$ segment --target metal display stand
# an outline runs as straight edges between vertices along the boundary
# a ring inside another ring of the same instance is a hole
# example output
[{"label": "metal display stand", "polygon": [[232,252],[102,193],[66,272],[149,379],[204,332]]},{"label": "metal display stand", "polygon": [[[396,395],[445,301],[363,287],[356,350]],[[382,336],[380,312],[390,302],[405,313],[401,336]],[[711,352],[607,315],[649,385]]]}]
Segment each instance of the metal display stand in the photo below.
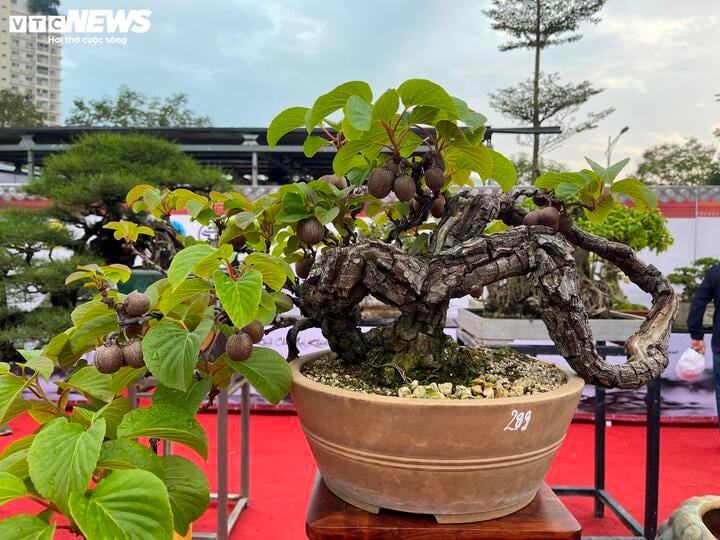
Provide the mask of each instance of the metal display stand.
[{"label": "metal display stand", "polygon": [[[217,397],[217,493],[210,493],[210,500],[215,503],[217,509],[216,528],[215,532],[194,532],[191,537],[196,540],[228,540],[230,533],[234,527],[242,510],[249,505],[249,407],[250,385],[243,377],[232,381],[228,387],[221,390]],[[241,416],[239,493],[229,493],[229,458],[228,417],[229,409],[228,404],[229,396],[234,394],[241,389]],[[127,390],[131,408],[136,408],[139,397],[152,397],[151,393],[137,391],[134,386]],[[173,449],[170,441],[163,441],[163,455],[169,455]],[[234,503],[228,515],[228,502]]]},{"label": "metal display stand", "polygon": [[[659,474],[660,424],[660,406],[661,386],[658,377],[647,386],[646,409],[646,426],[645,509],[644,526],[637,522],[605,488],[606,456],[606,416],[605,387],[595,386],[594,413],[594,486],[552,486],[553,491],[559,496],[588,496],[594,498],[594,516],[600,518],[604,517],[604,511],[607,506],[633,535],[631,536],[604,536],[584,537],[588,540],[636,539],[654,540],[657,530]],[[532,355],[560,355],[554,345],[508,345],[513,349],[521,353]],[[596,347],[599,354],[604,358],[608,356],[625,356],[624,348],[617,346],[609,346],[602,342],[598,342]]]}]

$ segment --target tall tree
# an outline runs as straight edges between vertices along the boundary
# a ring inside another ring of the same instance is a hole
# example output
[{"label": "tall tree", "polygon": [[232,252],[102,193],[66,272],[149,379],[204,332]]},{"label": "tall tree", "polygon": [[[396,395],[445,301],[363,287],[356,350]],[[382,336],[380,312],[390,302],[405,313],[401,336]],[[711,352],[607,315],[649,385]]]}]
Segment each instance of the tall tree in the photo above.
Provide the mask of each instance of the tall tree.
[{"label": "tall tree", "polygon": [[648,184],[694,186],[720,184],[720,162],[717,150],[713,145],[705,145],[695,138],[690,138],[682,143],[667,143],[651,147],[644,152],[638,166],[636,176]]},{"label": "tall tree", "polygon": [[[518,185],[531,185],[533,180],[533,166],[531,156],[525,153],[520,153],[512,157],[512,161],[517,171]],[[566,172],[570,169],[564,164],[557,161],[541,157],[539,161],[539,168],[544,172]]]},{"label": "tall tree", "polygon": [[[607,0],[493,0],[491,9],[484,11],[493,20],[492,28],[509,35],[512,39],[500,45],[499,50],[529,49],[534,51],[533,77],[515,87],[504,88],[491,95],[491,105],[503,114],[528,123],[537,128],[551,120],[563,125],[563,134],[550,140],[545,150],[555,147],[571,135],[596,127],[598,121],[612,112],[612,108],[588,115],[586,120],[576,123],[574,115],[589,98],[600,92],[587,81],[577,84],[561,84],[557,73],[545,75],[541,70],[541,52],[548,47],[576,41],[582,37],[578,30],[582,22],[598,23],[600,19],[597,15]],[[539,175],[539,158],[542,151],[540,135],[532,135],[533,178]]]},{"label": "tall tree", "polygon": [[40,126],[44,124],[45,116],[35,108],[32,98],[29,94],[15,92],[9,89],[2,89],[0,92],[0,127],[25,127]]},{"label": "tall tree", "polygon": [[40,14],[54,16],[58,16],[58,9],[60,6],[60,0],[28,0],[28,12],[35,14]]},{"label": "tall tree", "polygon": [[[65,277],[79,264],[94,262],[87,256],[64,256],[63,251],[75,249],[77,243],[71,231],[50,218],[46,212],[15,209],[2,209],[0,213],[0,361],[21,360],[15,349],[24,347],[29,343],[45,343],[70,322],[70,312],[79,298],[88,298],[88,292],[78,283],[65,284]],[[28,303],[34,306],[32,310],[27,310]]]},{"label": "tall tree", "polygon": [[116,97],[105,96],[87,101],[82,98],[74,98],[73,103],[73,108],[66,121],[66,125],[91,126],[138,127],[204,127],[212,125],[208,116],[198,116],[188,107],[188,95],[181,93],[174,94],[168,97],[150,96],[123,85],[119,89]]}]

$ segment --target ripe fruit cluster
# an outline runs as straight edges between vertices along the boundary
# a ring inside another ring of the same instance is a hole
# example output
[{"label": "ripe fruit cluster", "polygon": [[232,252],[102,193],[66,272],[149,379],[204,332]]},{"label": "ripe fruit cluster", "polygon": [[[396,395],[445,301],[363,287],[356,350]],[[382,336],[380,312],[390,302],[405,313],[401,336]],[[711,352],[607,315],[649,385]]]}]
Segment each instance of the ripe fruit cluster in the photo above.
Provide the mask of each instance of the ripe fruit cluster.
[{"label": "ripe fruit cluster", "polygon": [[145,366],[143,355],[141,342],[136,340],[132,340],[126,342],[120,346],[115,344],[102,345],[95,350],[94,363],[95,367],[102,373],[110,374],[116,372],[124,365],[136,368],[140,368]]},{"label": "ripe fruit cluster", "polygon": [[537,225],[549,227],[555,232],[567,232],[572,228],[573,220],[571,216],[560,213],[561,205],[559,201],[550,198],[542,194],[538,193],[533,197],[533,201],[536,205],[544,208],[532,211],[525,215],[522,223],[527,226],[535,226]]},{"label": "ripe fruit cluster", "polygon": [[226,351],[230,359],[234,361],[245,361],[250,357],[254,344],[258,343],[262,340],[264,333],[264,326],[259,320],[255,320],[243,328],[237,333],[229,337],[226,344]]},{"label": "ripe fruit cluster", "polygon": [[383,165],[372,170],[369,175],[367,180],[368,192],[375,197],[380,198],[385,198],[392,190],[399,200],[405,202],[409,202],[415,194],[416,189],[415,182],[411,176],[407,174],[405,167],[397,160],[394,157],[387,160]]},{"label": "ripe fruit cluster", "polygon": [[[416,215],[420,214],[423,204],[422,197],[418,196],[415,180],[408,174],[404,165],[396,157],[391,157],[383,165],[372,170],[368,176],[367,185],[369,194],[378,198],[385,198],[392,191],[400,201],[410,203],[412,212]],[[434,199],[430,211],[434,217],[439,218],[444,215],[445,197],[439,193],[445,184],[444,161],[441,155],[433,153],[427,156],[423,164],[425,183],[430,191],[425,190],[425,196]]]},{"label": "ripe fruit cluster", "polygon": [[[136,368],[145,367],[141,341],[135,338],[140,336],[142,329],[142,324],[134,324],[126,327],[125,335],[127,340],[120,345],[113,341],[117,340],[116,336],[107,338],[106,343],[95,350],[94,365],[101,373],[111,374],[116,372],[124,365]],[[131,292],[121,305],[119,311],[121,317],[141,317],[147,313],[151,306],[151,300],[147,295],[137,292]]]}]

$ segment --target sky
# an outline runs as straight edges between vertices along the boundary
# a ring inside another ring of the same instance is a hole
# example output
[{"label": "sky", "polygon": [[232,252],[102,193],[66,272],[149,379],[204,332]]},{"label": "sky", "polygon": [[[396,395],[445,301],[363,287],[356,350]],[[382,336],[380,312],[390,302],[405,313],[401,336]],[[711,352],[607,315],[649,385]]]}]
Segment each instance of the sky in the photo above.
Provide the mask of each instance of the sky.
[{"label": "sky", "polygon": [[[533,58],[531,50],[500,52],[497,46],[507,38],[493,30],[484,12],[490,1],[472,0],[158,0],[128,0],[90,4],[85,0],[64,0],[61,10],[98,8],[151,9],[151,29],[143,34],[129,34],[127,45],[100,45],[66,44],[63,48],[62,113],[68,114],[74,97],[92,98],[114,94],[122,83],[151,95],[187,94],[193,111],[210,117],[217,127],[264,127],[283,108],[298,105],[310,106],[317,96],[348,80],[367,80],[377,95],[409,78],[430,78],[487,116],[489,125],[508,128],[519,125],[489,108],[488,95],[492,90],[513,85],[531,76]],[[601,12],[602,22],[582,25],[583,40],[543,51],[542,70],[560,73],[564,81],[588,80],[605,91],[591,99],[581,112],[615,107],[616,111],[594,130],[574,136],[546,157],[578,167],[586,155],[602,162],[609,135],[614,137],[622,127],[629,127],[614,149],[613,161],[630,156],[634,163],[648,146],[695,137],[706,143],[720,143],[712,131],[720,126],[720,103],[714,95],[720,93],[720,0],[609,0]],[[510,156],[529,149],[519,146],[513,136],[494,136],[494,148]]]}]

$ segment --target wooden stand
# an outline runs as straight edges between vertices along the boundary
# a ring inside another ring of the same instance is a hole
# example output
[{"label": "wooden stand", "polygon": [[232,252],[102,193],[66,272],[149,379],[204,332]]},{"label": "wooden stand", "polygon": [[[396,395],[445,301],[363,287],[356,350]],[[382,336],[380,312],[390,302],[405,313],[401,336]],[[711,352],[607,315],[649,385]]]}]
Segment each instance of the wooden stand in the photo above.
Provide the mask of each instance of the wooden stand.
[{"label": "wooden stand", "polygon": [[310,540],[496,540],[500,539],[523,540],[581,540],[581,526],[547,485],[543,485],[532,503],[515,513],[499,519],[467,524],[438,524],[432,516],[417,515],[383,510],[377,515],[366,512],[343,502],[329,491],[318,474],[315,481],[306,519],[306,532]]}]

